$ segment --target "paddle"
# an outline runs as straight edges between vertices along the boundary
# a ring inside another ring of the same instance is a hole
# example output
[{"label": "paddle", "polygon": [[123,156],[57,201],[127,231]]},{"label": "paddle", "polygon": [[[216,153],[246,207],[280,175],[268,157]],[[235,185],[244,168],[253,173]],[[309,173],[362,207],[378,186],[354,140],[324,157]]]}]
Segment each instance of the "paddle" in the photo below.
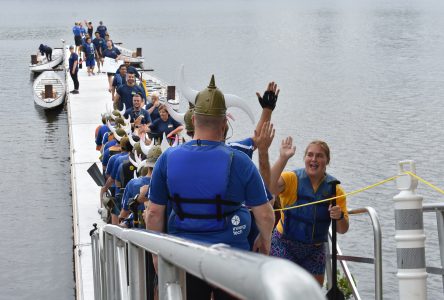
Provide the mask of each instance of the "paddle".
[{"label": "paddle", "polygon": [[[332,220],[332,288],[327,292],[326,298],[330,300],[341,300],[345,299],[344,295],[337,285],[337,234],[336,230],[337,220]],[[336,180],[331,182],[334,192],[335,197],[336,195],[336,185],[341,183]],[[336,198],[332,202],[332,207],[336,205]]]},{"label": "paddle", "polygon": [[103,187],[105,184],[105,180],[99,168],[96,163],[93,163],[88,169],[87,171],[89,174],[93,179],[98,186]]}]

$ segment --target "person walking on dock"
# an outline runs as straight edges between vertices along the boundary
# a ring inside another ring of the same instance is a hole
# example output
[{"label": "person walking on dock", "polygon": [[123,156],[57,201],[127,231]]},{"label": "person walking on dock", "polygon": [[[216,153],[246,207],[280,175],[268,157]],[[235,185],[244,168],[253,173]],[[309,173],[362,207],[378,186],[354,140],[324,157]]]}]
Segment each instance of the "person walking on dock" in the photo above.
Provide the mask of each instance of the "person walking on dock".
[{"label": "person walking on dock", "polygon": [[95,75],[94,71],[95,65],[95,49],[94,45],[91,41],[91,37],[87,37],[85,43],[83,43],[82,48],[83,46],[83,51],[85,54],[85,61],[86,63],[88,76]]},{"label": "person walking on dock", "polygon": [[96,30],[99,32],[100,36],[100,37],[105,38],[105,36],[107,32],[107,28],[103,23],[101,20],[99,23],[99,25]]},{"label": "person walking on dock", "polygon": [[75,47],[71,45],[69,48],[71,55],[70,53],[69,62],[69,72],[74,84],[74,90],[70,91],[70,93],[74,94],[78,94],[79,92],[78,70],[78,56],[76,52],[75,51]]},{"label": "person walking on dock", "polygon": [[96,30],[95,34],[95,38],[92,41],[93,45],[94,43],[95,52],[95,56],[98,68],[98,71],[100,74],[101,70],[101,65],[103,65],[103,51],[105,47],[106,49],[106,43],[104,39],[100,37],[99,31],[98,33]]},{"label": "person walking on dock", "polygon": [[[260,232],[256,245],[261,253],[268,254],[270,249],[271,233],[274,223],[274,216],[272,208],[267,198],[263,181],[253,162],[245,154],[226,146],[223,140],[227,126],[225,97],[215,84],[213,75],[209,87],[198,93],[193,118],[195,129],[193,140],[180,146],[167,149],[159,158],[153,172],[149,193],[149,201],[147,217],[147,229],[160,232],[166,231],[170,234],[181,237],[211,244],[224,243],[239,249],[250,250],[247,238],[251,223],[250,214],[246,206],[250,206],[255,218]],[[212,292],[215,299],[234,299],[231,295],[206,283],[191,274],[187,274],[187,299],[211,299]],[[172,207],[172,212],[167,211],[167,205]],[[168,220],[167,229],[163,223]]]}]

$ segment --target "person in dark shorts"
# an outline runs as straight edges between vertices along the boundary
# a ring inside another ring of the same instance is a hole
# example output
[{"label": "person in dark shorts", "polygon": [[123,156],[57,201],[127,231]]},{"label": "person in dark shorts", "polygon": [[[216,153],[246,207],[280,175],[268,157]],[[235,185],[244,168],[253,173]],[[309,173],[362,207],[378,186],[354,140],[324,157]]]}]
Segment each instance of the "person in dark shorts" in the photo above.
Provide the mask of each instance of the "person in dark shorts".
[{"label": "person in dark shorts", "polygon": [[86,28],[87,26],[87,32],[90,37],[94,36],[93,35],[94,29],[91,21],[87,22],[86,20],[84,21]]},{"label": "person in dark shorts", "polygon": [[81,28],[80,27],[78,22],[75,22],[75,25],[72,30],[74,35],[74,40],[76,48],[75,51],[77,53],[79,53],[80,47],[82,44]]},{"label": "person in dark shorts", "polygon": [[106,49],[106,44],[104,39],[100,37],[100,35],[98,31],[95,32],[95,37],[92,41],[93,45],[94,43],[95,52],[95,56],[98,68],[98,71],[100,74],[101,70],[100,68],[102,64],[103,66],[103,51],[105,47]]}]

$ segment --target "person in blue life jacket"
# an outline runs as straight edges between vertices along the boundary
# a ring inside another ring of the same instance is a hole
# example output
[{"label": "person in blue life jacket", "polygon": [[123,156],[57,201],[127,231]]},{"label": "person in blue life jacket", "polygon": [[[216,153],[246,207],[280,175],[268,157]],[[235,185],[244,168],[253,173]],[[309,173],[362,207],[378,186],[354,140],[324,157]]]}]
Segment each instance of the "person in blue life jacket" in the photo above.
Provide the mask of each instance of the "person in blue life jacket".
[{"label": "person in blue life jacket", "polygon": [[86,62],[88,76],[95,75],[94,71],[95,65],[95,53],[96,53],[94,44],[92,42],[90,37],[87,37],[82,45],[83,49],[83,51],[85,54],[85,64]]},{"label": "person in blue life jacket", "polygon": [[103,51],[105,47],[106,49],[106,44],[104,39],[100,37],[99,31],[98,33],[96,30],[95,34],[95,38],[91,41],[94,45],[95,53],[95,57],[98,68],[98,71],[100,74],[101,70],[101,65],[103,65]]},{"label": "person in blue life jacket", "polygon": [[[262,253],[268,255],[271,241],[271,234],[274,222],[274,214],[267,198],[263,181],[253,162],[244,154],[228,147],[223,142],[227,124],[225,99],[223,93],[216,87],[213,75],[208,87],[197,94],[194,113],[192,117],[195,130],[193,140],[178,147],[168,148],[159,158],[153,171],[149,193],[149,206],[147,214],[147,229],[160,232],[165,232],[180,237],[210,244],[224,243],[236,248],[250,250],[247,238],[251,222],[250,214],[246,206],[250,206],[255,218],[260,232],[255,245]],[[213,299],[233,299],[230,295],[187,273],[187,299],[210,299],[213,292]],[[168,213],[166,229],[164,225],[165,213]],[[173,208],[169,214],[166,210],[168,204]],[[157,262],[155,257],[154,262],[156,267]]]},{"label": "person in blue life jacket", "polygon": [[[227,146],[245,153],[252,160],[254,151],[258,150],[259,171],[265,183],[267,195],[271,205],[274,207],[278,207],[278,202],[274,201],[274,198],[269,191],[270,177],[269,148],[274,138],[275,132],[272,122],[270,123],[273,110],[275,109],[280,90],[275,82],[269,82],[262,97],[257,91],[256,95],[262,108],[261,115],[252,136],[242,140],[230,142],[227,142]],[[194,126],[192,122],[192,117],[194,110],[194,106],[190,103],[190,109],[184,114],[184,123],[187,136],[194,137]],[[259,232],[254,221],[252,222],[251,229],[248,238],[251,250],[253,250],[255,240]],[[228,125],[225,132],[225,139],[228,132]],[[254,215],[251,214],[252,220],[254,220]]]},{"label": "person in blue life jacket", "polygon": [[304,154],[304,160],[305,168],[297,169],[290,172],[282,172],[288,161],[295,153],[295,148],[291,137],[287,137],[281,144],[279,157],[271,169],[271,189],[274,194],[279,196],[281,206],[285,208],[308,203],[336,196],[341,196],[336,200],[337,205],[333,206],[327,202],[281,211],[281,218],[273,233],[271,250],[270,255],[288,259],[298,264],[312,274],[321,286],[323,284],[325,271],[326,255],[324,243],[328,241],[328,232],[331,220],[336,220],[337,226],[337,232],[342,234],[348,231],[349,225],[345,194],[335,178],[326,172],[326,168],[330,161],[330,149],[325,142],[318,140],[312,141],[307,147]]},{"label": "person in blue life jacket", "polygon": [[38,49],[42,57],[44,54],[45,56],[48,61],[52,61],[52,48],[46,45],[42,44],[41,43]]}]

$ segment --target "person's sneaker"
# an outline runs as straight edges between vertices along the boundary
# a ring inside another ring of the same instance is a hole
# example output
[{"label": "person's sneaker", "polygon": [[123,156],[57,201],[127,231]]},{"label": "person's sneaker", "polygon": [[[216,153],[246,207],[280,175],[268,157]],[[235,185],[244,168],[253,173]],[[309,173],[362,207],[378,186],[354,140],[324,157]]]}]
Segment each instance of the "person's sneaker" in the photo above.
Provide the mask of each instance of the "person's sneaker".
[{"label": "person's sneaker", "polygon": [[79,94],[79,91],[78,90],[74,90],[70,92],[73,94]]},{"label": "person's sneaker", "polygon": [[72,93],[76,90],[72,90],[68,93]]}]

